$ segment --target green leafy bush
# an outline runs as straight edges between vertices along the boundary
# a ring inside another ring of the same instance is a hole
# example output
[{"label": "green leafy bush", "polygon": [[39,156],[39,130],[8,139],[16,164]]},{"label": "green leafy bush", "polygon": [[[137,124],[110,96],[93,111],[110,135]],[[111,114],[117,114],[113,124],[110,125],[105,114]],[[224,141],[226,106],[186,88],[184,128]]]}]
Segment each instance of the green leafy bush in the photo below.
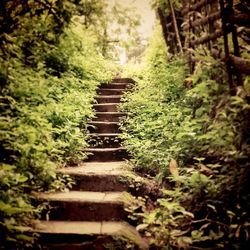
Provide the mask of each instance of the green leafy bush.
[{"label": "green leafy bush", "polygon": [[189,107],[188,101],[184,98],[186,90],[183,83],[187,73],[184,59],[169,60],[169,56],[166,50],[164,42],[161,38],[159,33],[156,34],[145,56],[145,61],[143,69],[140,73],[143,79],[138,78],[137,84],[133,92],[127,94],[124,99],[121,109],[128,114],[127,118],[122,125],[123,131],[122,137],[125,139],[125,143],[130,152],[134,157],[136,165],[145,168],[150,167],[151,170],[156,170],[157,173],[160,168],[160,173],[168,173],[167,167],[171,158],[181,155],[186,158],[185,145],[181,145],[176,137],[181,135],[179,131],[184,134],[183,127],[184,121],[187,125],[184,128],[189,134],[190,140],[192,140],[192,131],[188,123],[192,115],[192,111]]},{"label": "green leafy bush", "polygon": [[173,57],[167,53],[161,35],[156,33],[150,44],[144,60],[143,70],[134,75],[137,82],[133,92],[127,93],[121,106],[121,110],[127,112],[128,116],[122,124],[123,138],[136,166],[143,174],[150,173],[162,184],[164,196],[149,210],[146,205],[141,205],[143,213],[135,211],[133,215],[137,217],[142,224],[138,227],[149,237],[152,247],[163,249],[188,248],[235,249],[246,249],[249,238],[249,211],[250,199],[248,190],[249,174],[249,118],[250,106],[242,97],[229,95],[223,63],[213,59],[204,49],[196,52],[199,61],[193,74],[188,76],[185,60]]},{"label": "green leafy bush", "polygon": [[111,65],[98,53],[94,43],[94,35],[83,29],[82,24],[76,23],[66,29],[57,44],[46,46],[38,54],[34,53],[36,63],[28,66],[23,58],[10,57],[6,61],[2,56],[0,60],[1,72],[1,104],[0,109],[1,113],[0,124],[0,189],[0,222],[1,234],[0,238],[1,248],[15,248],[17,244],[22,248],[32,247],[35,237],[22,234],[18,228],[30,224],[34,218],[39,218],[40,209],[32,205],[33,192],[61,189],[65,189],[71,184],[66,177],[57,175],[57,169],[67,164],[75,164],[85,159],[87,155],[82,151],[87,145],[87,123],[93,115],[92,106],[98,84],[109,81],[112,75]]}]

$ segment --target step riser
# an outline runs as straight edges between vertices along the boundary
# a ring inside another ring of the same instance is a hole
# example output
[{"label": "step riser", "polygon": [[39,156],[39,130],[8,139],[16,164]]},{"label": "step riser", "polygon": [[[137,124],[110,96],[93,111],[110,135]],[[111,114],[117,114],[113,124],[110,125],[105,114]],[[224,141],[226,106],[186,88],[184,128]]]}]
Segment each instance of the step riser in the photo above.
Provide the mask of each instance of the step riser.
[{"label": "step riser", "polygon": [[121,97],[117,96],[119,97],[105,97],[100,96],[96,97],[96,99],[97,103],[101,104],[102,103],[119,103],[121,99]]},{"label": "step riser", "polygon": [[116,137],[96,137],[94,136],[88,140],[90,147],[99,148],[115,148],[121,146],[121,139]]},{"label": "step riser", "polygon": [[98,89],[97,92],[98,95],[121,95],[126,91],[123,89]]},{"label": "step riser", "polygon": [[98,124],[94,124],[95,127],[89,127],[90,134],[91,133],[117,133],[121,132],[119,130],[119,125],[117,124],[111,124],[102,123]]},{"label": "step riser", "polygon": [[98,113],[100,114],[96,114],[96,118],[93,118],[93,121],[103,121],[114,122],[118,122],[122,119],[124,119],[125,115],[121,114],[117,113],[119,114],[108,114],[104,112],[102,114]]},{"label": "step riser", "polygon": [[104,246],[113,242],[113,238],[110,236],[90,235],[68,234],[48,234],[42,233],[40,239],[40,241],[44,247],[46,246],[45,250],[105,250]]},{"label": "step riser", "polygon": [[53,233],[49,234],[45,233],[40,233],[40,237],[39,240],[41,244],[42,244],[44,248],[46,246],[45,250],[84,250],[95,249],[93,248],[84,248],[87,243],[83,243],[86,242],[92,242],[96,238],[99,236],[89,235],[69,234],[59,234]]},{"label": "step riser", "polygon": [[83,175],[79,176],[74,175],[70,175],[75,181],[75,183],[72,188],[72,190],[81,191],[91,191],[96,192],[109,191],[125,191],[128,189],[126,185],[125,184],[121,182],[121,177],[117,175],[102,175],[98,174],[100,175]]},{"label": "step riser", "polygon": [[100,89],[104,89],[102,88],[107,89],[126,89],[131,87],[131,84],[127,83],[111,83],[109,84],[102,84],[100,87]]},{"label": "step riser", "polygon": [[[125,212],[123,209],[123,203],[111,203],[105,202],[101,203],[83,202],[78,202],[70,201],[72,202],[60,201],[51,201],[50,204],[51,208],[49,214],[49,220],[79,221],[119,221],[125,219]],[[41,219],[46,219],[45,217]],[[46,214],[46,211],[43,212]]]},{"label": "step riser", "polygon": [[114,83],[135,83],[135,81],[133,79],[129,78],[115,78],[111,81]]},{"label": "step riser", "polygon": [[94,105],[94,110],[97,112],[117,112],[118,110],[118,108],[117,104],[113,104],[109,105]]},{"label": "step riser", "polygon": [[87,160],[88,162],[93,161],[100,161],[104,162],[113,161],[121,161],[129,158],[127,153],[126,150],[122,149],[121,150],[110,152],[95,152],[91,155],[88,155],[88,159]]}]

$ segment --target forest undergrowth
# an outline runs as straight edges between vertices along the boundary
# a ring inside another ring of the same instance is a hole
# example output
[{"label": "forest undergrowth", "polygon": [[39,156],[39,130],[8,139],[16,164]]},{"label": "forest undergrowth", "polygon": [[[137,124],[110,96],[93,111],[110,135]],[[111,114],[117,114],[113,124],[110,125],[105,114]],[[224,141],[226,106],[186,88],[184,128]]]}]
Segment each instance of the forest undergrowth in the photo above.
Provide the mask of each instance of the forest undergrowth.
[{"label": "forest undergrowth", "polygon": [[66,165],[74,165],[85,159],[87,155],[82,151],[87,145],[87,122],[93,115],[92,104],[96,94],[95,90],[100,83],[110,81],[114,68],[101,54],[97,45],[97,34],[81,22],[77,16],[77,6],[67,1],[46,6],[41,3],[29,1],[26,5],[15,1],[6,1],[1,8],[1,22],[0,63],[1,103],[0,110],[1,114],[0,125],[0,249],[27,249],[32,247],[36,239],[36,235],[23,234],[21,228],[29,226],[34,219],[39,219],[43,204],[36,206],[33,202],[35,192],[40,192],[58,190],[66,190],[71,187],[72,181],[69,177],[59,175],[56,170]]},{"label": "forest undergrowth", "polygon": [[128,114],[127,118],[122,122],[122,138],[132,157],[132,162],[135,166],[136,171],[143,175],[154,179],[161,186],[163,195],[152,204],[147,197],[141,198],[130,209],[131,217],[139,222],[138,228],[149,241],[152,249],[247,249],[249,238],[249,211],[250,199],[248,190],[249,174],[249,124],[250,106],[242,96],[230,96],[227,82],[227,78],[223,63],[213,58],[205,48],[196,51],[196,58],[199,62],[196,66],[194,73],[190,75],[188,71],[187,62],[182,56],[174,56],[169,54],[162,38],[161,31],[157,30],[152,38],[141,65],[128,66],[123,74],[134,78],[137,83],[132,91],[126,94],[120,109]]}]

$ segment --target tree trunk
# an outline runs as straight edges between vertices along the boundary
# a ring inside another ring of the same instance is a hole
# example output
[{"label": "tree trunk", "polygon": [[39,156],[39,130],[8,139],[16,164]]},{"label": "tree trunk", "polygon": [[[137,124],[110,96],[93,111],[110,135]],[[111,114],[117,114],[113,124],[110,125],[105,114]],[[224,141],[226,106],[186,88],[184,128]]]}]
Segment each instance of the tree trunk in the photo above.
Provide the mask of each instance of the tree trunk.
[{"label": "tree trunk", "polygon": [[183,51],[181,42],[178,28],[177,24],[174,10],[172,2],[172,0],[168,0],[171,12],[172,18],[173,27],[174,29],[177,42],[178,49],[181,54],[183,54]]},{"label": "tree trunk", "polygon": [[158,8],[157,11],[160,21],[161,27],[162,27],[163,35],[166,45],[168,46],[168,41],[167,36],[168,38],[168,33],[166,19],[161,8]]}]

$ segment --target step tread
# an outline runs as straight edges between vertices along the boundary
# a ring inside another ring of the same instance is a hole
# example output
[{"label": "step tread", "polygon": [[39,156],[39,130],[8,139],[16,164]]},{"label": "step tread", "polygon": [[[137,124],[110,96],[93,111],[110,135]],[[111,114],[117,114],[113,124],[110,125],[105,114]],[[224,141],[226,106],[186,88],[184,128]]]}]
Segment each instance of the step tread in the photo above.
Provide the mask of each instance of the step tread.
[{"label": "step tread", "polygon": [[33,228],[26,228],[26,230],[43,234],[52,234],[75,235],[94,235],[117,236],[122,236],[129,239],[133,241],[142,249],[148,249],[148,245],[143,241],[140,235],[135,228],[126,222],[122,221],[97,221],[93,222],[87,221],[37,221],[33,223]]},{"label": "step tread", "polygon": [[40,221],[35,223],[34,224],[34,230],[39,233],[60,234],[77,234],[81,235],[96,234],[101,234],[101,232],[102,222],[98,222],[80,221]]},{"label": "step tread", "polygon": [[117,137],[121,134],[117,133],[92,133],[87,135],[89,135],[89,136],[104,137]]},{"label": "step tread", "polygon": [[116,162],[87,162],[77,167],[67,167],[60,170],[61,173],[70,174],[83,174],[102,173],[113,173],[122,172],[128,169],[128,165],[124,162],[118,162],[120,161]]},{"label": "step tread", "polygon": [[124,115],[127,113],[123,112],[95,112],[95,114],[99,114],[99,115],[103,114],[112,115]]},{"label": "step tread", "polygon": [[[94,222],[88,221],[46,221],[38,220],[34,222],[32,227],[19,227],[20,231],[25,232],[33,232],[41,234],[52,235],[61,235],[83,236],[90,236],[88,235],[97,236],[113,236],[124,237],[131,240],[138,245],[140,249],[144,250],[149,249],[148,244],[141,238],[140,234],[136,231],[135,227],[132,226],[126,222],[122,221],[92,221]],[[63,242],[60,244],[68,244]]]},{"label": "step tread", "polygon": [[99,94],[98,96],[97,94],[97,98],[111,98],[109,99],[116,98],[120,98],[123,96],[121,95],[103,95]]},{"label": "step tread", "polygon": [[93,121],[89,122],[90,125],[95,124],[108,124],[106,125],[113,124],[119,124],[119,122],[104,121],[103,121]]},{"label": "step tread", "polygon": [[108,84],[113,85],[119,85],[117,86],[122,85],[128,85],[128,86],[133,84],[125,82],[120,82],[116,81]]},{"label": "step tread", "polygon": [[45,199],[49,201],[53,201],[72,202],[78,202],[105,203],[123,203],[125,192],[101,192],[81,191],[69,191],[71,192],[66,192],[46,193],[42,193],[38,194],[38,198],[41,199]]},{"label": "step tread", "polygon": [[117,105],[120,103],[98,103],[93,105],[94,107],[97,106],[110,106]]},{"label": "step tread", "polygon": [[137,234],[138,234],[134,227],[130,225],[126,222],[112,221],[96,221],[92,222],[88,221],[35,221],[32,229],[39,233],[64,234],[78,234],[82,235],[93,234],[93,235],[97,234],[112,235],[118,235],[125,232],[126,231],[132,231]]},{"label": "step tread", "polygon": [[113,81],[109,83],[104,83],[99,86],[112,85],[131,85],[131,83],[125,82]]},{"label": "step tread", "polygon": [[97,171],[91,170],[93,171],[84,171],[81,169],[79,169],[69,170],[68,169],[64,171],[58,171],[61,173],[69,175],[80,176],[120,176],[126,173],[124,170],[111,170],[107,171],[101,170]]},{"label": "step tread", "polygon": [[[102,88],[98,90],[106,90],[114,92],[119,91],[124,91],[123,87],[122,89],[118,89],[106,88]],[[108,86],[107,85],[107,87],[108,87]]]},{"label": "step tread", "polygon": [[88,168],[96,167],[101,168],[105,168],[105,167],[109,168],[111,167],[116,169],[117,168],[121,168],[129,166],[127,165],[129,164],[125,161],[112,161],[108,162],[84,162],[80,164],[81,167]]},{"label": "step tread", "polygon": [[90,163],[85,163],[77,167],[68,167],[60,170],[61,173],[66,174],[82,175],[89,174],[89,175],[94,174],[112,175],[116,175],[124,173],[129,170],[128,164],[127,166],[126,162],[93,162],[88,162]]},{"label": "step tread", "polygon": [[116,148],[87,148],[83,151],[88,152],[112,152],[116,151],[125,150],[125,147],[120,147]]}]

